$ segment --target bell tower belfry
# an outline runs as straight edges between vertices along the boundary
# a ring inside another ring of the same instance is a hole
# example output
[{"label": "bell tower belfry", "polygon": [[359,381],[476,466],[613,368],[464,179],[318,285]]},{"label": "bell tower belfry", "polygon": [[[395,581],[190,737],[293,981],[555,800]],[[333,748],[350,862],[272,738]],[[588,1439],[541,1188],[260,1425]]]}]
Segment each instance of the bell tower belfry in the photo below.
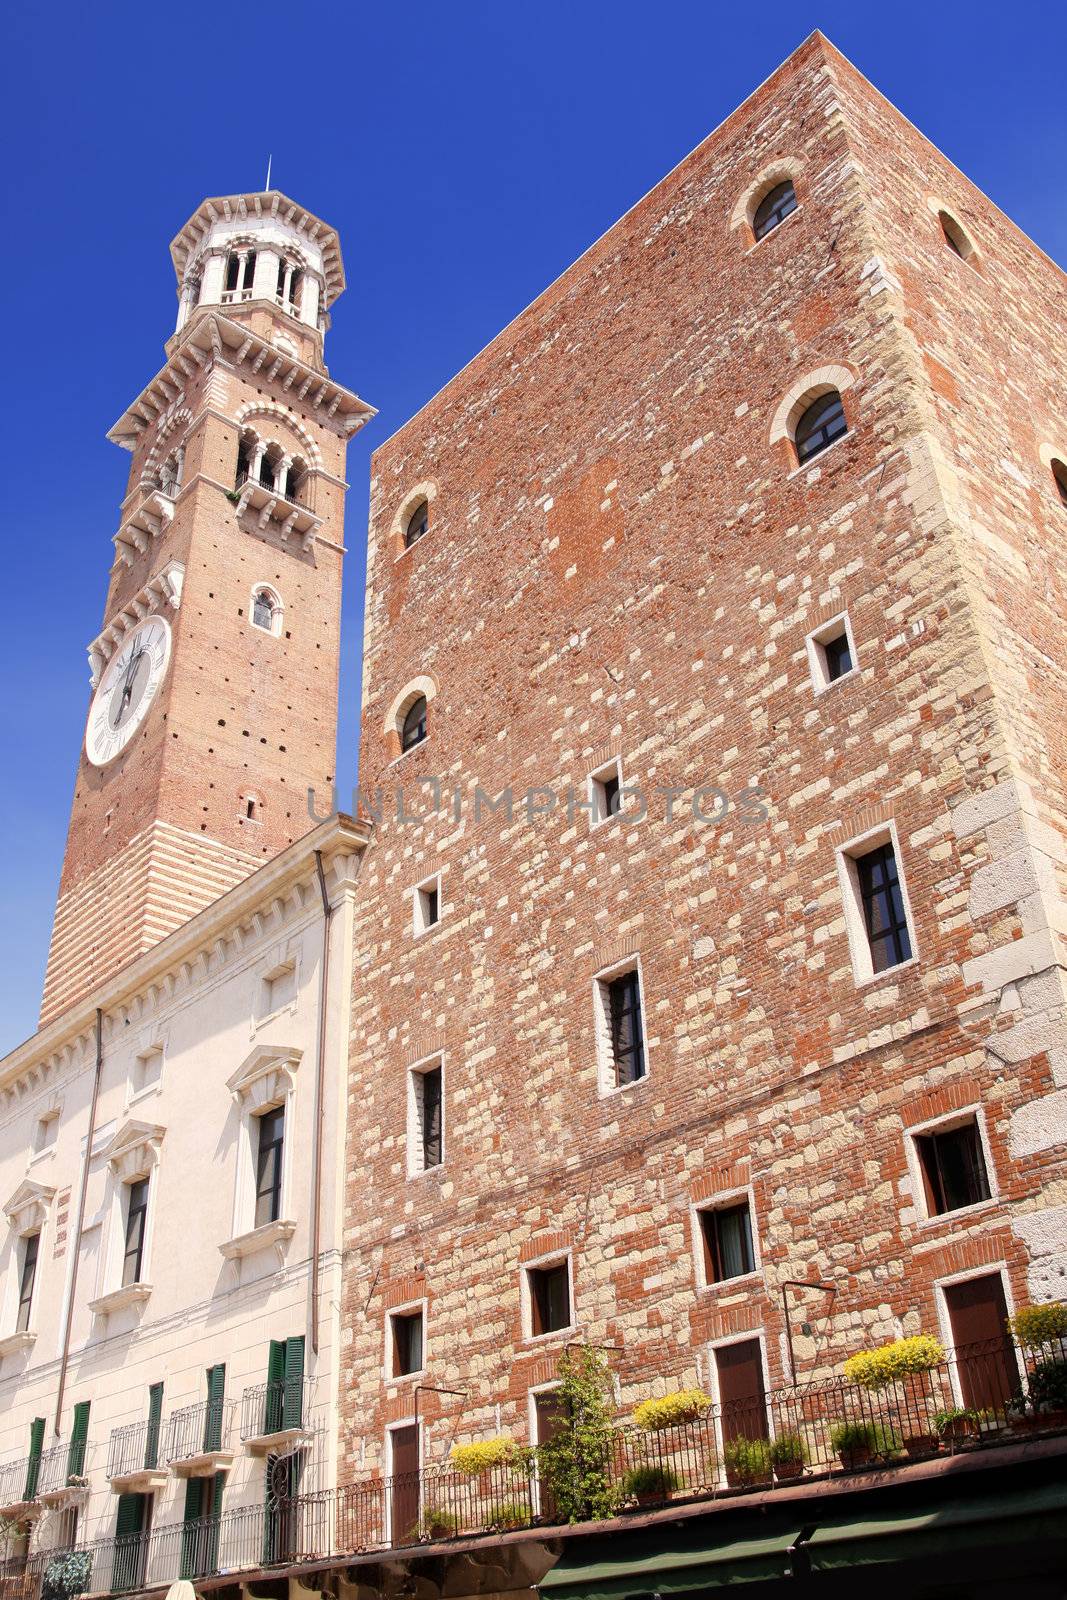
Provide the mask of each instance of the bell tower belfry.
[{"label": "bell tower belfry", "polygon": [[180,290],[176,330],[166,346],[166,363],[108,434],[133,455],[128,486],[120,511],[101,630],[88,647],[92,690],[49,954],[40,1021],[47,1022],[307,831],[306,789],[330,790],[335,763],[346,445],[374,410],[329,377],[322,352],[332,303],[345,286],[336,232],[281,193],[274,191],[204,200],[170,246]]}]

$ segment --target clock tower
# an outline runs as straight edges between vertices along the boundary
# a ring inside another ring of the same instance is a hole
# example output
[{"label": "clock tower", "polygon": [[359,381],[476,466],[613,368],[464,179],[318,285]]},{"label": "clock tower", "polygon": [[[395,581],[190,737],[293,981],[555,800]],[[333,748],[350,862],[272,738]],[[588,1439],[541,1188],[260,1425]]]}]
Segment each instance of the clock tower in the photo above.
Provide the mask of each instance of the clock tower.
[{"label": "clock tower", "polygon": [[332,303],[345,285],[336,232],[282,193],[274,191],[205,200],[171,244],[178,285],[178,317],[164,365],[108,434],[133,457],[119,518],[102,627],[88,647],[92,690],[49,954],[41,1016],[45,1024],[307,831],[306,790],[330,791],[335,763],[346,445],[374,410],[329,377],[323,347]]}]

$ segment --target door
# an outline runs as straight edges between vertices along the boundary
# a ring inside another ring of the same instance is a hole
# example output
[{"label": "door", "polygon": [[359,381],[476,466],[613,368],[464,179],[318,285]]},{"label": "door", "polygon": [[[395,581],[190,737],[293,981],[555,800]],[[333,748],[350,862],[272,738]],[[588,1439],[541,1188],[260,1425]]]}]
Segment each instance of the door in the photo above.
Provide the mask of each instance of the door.
[{"label": "door", "polygon": [[765,1439],[769,1435],[761,1346],[757,1338],[717,1348],[714,1352],[717,1372],[723,1442],[727,1444],[736,1438]]},{"label": "door", "polygon": [[136,1493],[123,1493],[118,1499],[111,1587],[117,1593],[140,1589],[144,1585],[151,1501],[149,1496]]},{"label": "door", "polygon": [[[558,1392],[550,1390],[534,1395],[534,1416],[536,1444],[540,1446],[550,1442],[562,1431],[566,1424],[566,1408]],[[556,1521],[556,1509],[549,1485],[545,1482],[542,1474],[537,1472],[534,1482],[535,1502],[534,1509],[537,1514],[551,1521]]]},{"label": "door", "polygon": [[407,1542],[417,1537],[420,1517],[419,1470],[419,1431],[415,1424],[392,1429],[390,1433],[391,1458],[390,1513],[391,1540],[395,1544]]},{"label": "door", "polygon": [[1019,1373],[1013,1347],[1007,1329],[1007,1308],[1001,1274],[995,1273],[944,1286],[943,1291],[951,1328],[962,1402],[965,1407],[977,1410],[990,1409],[1002,1410],[1019,1386]]}]

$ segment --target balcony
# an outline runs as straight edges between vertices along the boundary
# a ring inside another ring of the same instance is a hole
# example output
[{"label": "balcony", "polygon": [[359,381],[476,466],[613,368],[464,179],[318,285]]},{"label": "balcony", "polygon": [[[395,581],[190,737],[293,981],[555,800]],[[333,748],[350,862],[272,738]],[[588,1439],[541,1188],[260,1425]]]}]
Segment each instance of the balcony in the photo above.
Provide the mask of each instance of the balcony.
[{"label": "balcony", "polygon": [[41,1455],[16,1458],[0,1465],[0,1521],[21,1525],[39,1517],[43,1509],[38,1493],[38,1484],[40,1473]]},{"label": "balcony", "polygon": [[303,1378],[274,1381],[246,1388],[243,1392],[241,1406],[241,1439],[250,1455],[263,1455],[287,1450],[310,1435],[307,1425],[311,1398],[310,1379]]},{"label": "balcony", "polygon": [[87,1442],[83,1439],[61,1442],[43,1452],[40,1458],[37,1482],[37,1498],[43,1507],[53,1510],[61,1509],[82,1503],[89,1497],[89,1479],[85,1474],[87,1451]]},{"label": "balcony", "polygon": [[145,1421],[114,1429],[110,1435],[106,1475],[115,1493],[151,1493],[165,1485],[168,1479],[168,1469],[161,1461],[162,1426],[160,1421]]},{"label": "balcony", "polygon": [[314,514],[309,508],[292,499],[289,495],[263,484],[248,476],[238,479],[235,489],[238,515],[250,513],[256,516],[258,530],[264,530],[272,519],[280,523],[280,535],[284,542],[293,534],[300,538],[303,550],[308,550],[324,518]]},{"label": "balcony", "polygon": [[173,1412],[166,1423],[163,1459],[175,1475],[182,1478],[211,1476],[217,1471],[226,1470],[233,1464],[234,1450],[232,1445],[234,1402],[226,1400],[221,1402],[201,1401]]}]

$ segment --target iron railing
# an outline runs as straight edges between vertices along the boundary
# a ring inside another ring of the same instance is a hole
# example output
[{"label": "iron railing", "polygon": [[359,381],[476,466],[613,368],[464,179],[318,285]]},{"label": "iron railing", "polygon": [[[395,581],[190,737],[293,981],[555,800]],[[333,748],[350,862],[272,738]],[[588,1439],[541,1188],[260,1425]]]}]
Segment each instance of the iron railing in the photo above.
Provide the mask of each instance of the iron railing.
[{"label": "iron railing", "polygon": [[176,1410],[170,1414],[165,1427],[163,1459],[168,1464],[180,1463],[203,1454],[229,1450],[232,1436],[234,1405],[232,1400],[224,1399],[220,1401],[201,1401]]},{"label": "iron railing", "polygon": [[[1042,1359],[997,1340],[949,1352],[944,1364],[874,1392],[838,1378],[782,1388],[740,1405],[714,1406],[668,1427],[647,1431],[624,1422],[612,1432],[602,1462],[591,1463],[615,1489],[618,1506],[716,1497],[746,1489],[772,1489],[801,1477],[824,1478],[879,1469],[1051,1432],[1067,1432],[1067,1406],[1042,1381]],[[362,1482],[230,1510],[192,1522],[156,1527],[143,1534],[81,1546],[90,1559],[89,1593],[118,1595],[166,1585],[178,1578],[244,1572],[403,1546],[460,1535],[485,1534],[554,1522],[564,1512],[581,1517],[581,1506],[555,1504],[551,1468],[535,1451],[521,1451],[478,1474],[462,1474],[445,1465],[387,1477],[369,1473]],[[200,1454],[205,1436],[225,1438],[224,1411],[204,1402],[171,1416],[172,1443]],[[0,1567],[0,1600],[39,1600],[40,1579],[54,1552],[38,1552]],[[267,1385],[259,1385],[242,1404],[242,1428],[266,1419]]]},{"label": "iron railing", "polygon": [[70,1485],[72,1480],[83,1478],[86,1470],[87,1442],[84,1438],[71,1441],[63,1441],[43,1451],[41,1455],[36,1488],[37,1496],[54,1493]]},{"label": "iron railing", "polygon": [[276,1380],[248,1387],[242,1392],[241,1407],[240,1436],[243,1442],[273,1435],[285,1431],[303,1428],[308,1417],[311,1396],[309,1379],[305,1377]]},{"label": "iron railing", "polygon": [[0,1465],[0,1508],[35,1499],[40,1467],[40,1454],[16,1458]]},{"label": "iron railing", "polygon": [[163,1423],[157,1417],[111,1430],[106,1469],[108,1479],[126,1477],[139,1472],[156,1469],[160,1465],[163,1439]]}]

